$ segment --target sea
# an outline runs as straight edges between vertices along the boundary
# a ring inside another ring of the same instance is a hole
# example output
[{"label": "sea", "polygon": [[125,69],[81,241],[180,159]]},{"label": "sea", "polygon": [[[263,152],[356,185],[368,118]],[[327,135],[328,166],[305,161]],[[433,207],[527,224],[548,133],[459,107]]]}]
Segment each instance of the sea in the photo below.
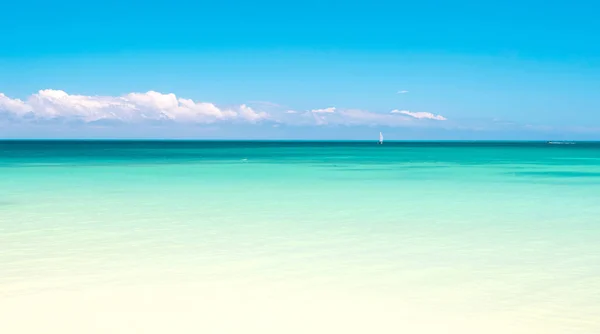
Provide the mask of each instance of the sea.
[{"label": "sea", "polygon": [[11,333],[405,333],[410,334],[471,333],[600,334],[600,142],[415,142],[271,141],[43,141],[0,141],[0,333]]}]

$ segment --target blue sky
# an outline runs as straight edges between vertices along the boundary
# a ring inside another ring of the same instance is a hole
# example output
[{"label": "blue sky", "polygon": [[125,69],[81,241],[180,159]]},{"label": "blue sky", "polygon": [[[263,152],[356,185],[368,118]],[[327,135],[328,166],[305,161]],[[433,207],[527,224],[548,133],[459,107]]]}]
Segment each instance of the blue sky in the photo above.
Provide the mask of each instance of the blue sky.
[{"label": "blue sky", "polygon": [[236,1],[102,2],[60,1],[56,2],[26,1],[3,4],[0,30],[3,38],[0,53],[0,137],[125,137],[366,139],[384,131],[389,139],[600,139],[600,21],[596,18],[600,5],[592,1],[551,2],[530,0],[493,2],[457,1],[381,2],[306,1],[295,3],[276,1]]}]

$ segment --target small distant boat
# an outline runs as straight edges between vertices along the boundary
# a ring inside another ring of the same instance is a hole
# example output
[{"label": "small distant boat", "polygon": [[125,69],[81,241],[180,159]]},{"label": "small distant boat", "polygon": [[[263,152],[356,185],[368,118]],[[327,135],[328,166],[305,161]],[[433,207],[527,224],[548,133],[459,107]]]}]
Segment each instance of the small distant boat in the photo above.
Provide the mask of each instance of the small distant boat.
[{"label": "small distant boat", "polygon": [[383,136],[381,132],[380,132],[379,136],[379,140],[378,144],[381,144],[379,145],[383,144]]}]

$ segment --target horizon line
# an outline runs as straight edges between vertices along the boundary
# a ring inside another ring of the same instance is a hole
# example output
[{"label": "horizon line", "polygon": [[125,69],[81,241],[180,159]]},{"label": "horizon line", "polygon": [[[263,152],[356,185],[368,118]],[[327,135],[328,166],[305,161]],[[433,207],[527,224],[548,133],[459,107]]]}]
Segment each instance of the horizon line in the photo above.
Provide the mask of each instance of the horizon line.
[{"label": "horizon line", "polygon": [[[0,142],[36,141],[124,141],[130,141],[165,142],[169,141],[176,142],[365,142],[363,143],[373,142],[377,143],[380,140],[364,139],[207,139],[165,138],[0,138]],[[541,143],[555,142],[572,143],[600,143],[600,139],[596,140],[560,140],[552,139],[540,140],[502,139],[403,139],[393,140],[385,140],[385,143],[416,142],[518,142]]]}]

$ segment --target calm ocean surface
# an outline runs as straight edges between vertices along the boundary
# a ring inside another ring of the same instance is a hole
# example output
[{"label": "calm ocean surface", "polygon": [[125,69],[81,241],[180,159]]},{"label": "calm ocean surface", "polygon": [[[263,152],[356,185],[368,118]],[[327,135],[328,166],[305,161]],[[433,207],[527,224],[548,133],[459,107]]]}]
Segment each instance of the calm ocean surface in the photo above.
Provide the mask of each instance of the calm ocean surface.
[{"label": "calm ocean surface", "polygon": [[577,143],[573,145],[507,142],[391,142],[380,145],[368,142],[37,141],[0,141],[0,316],[0,333],[509,333],[600,333],[600,143]]}]

